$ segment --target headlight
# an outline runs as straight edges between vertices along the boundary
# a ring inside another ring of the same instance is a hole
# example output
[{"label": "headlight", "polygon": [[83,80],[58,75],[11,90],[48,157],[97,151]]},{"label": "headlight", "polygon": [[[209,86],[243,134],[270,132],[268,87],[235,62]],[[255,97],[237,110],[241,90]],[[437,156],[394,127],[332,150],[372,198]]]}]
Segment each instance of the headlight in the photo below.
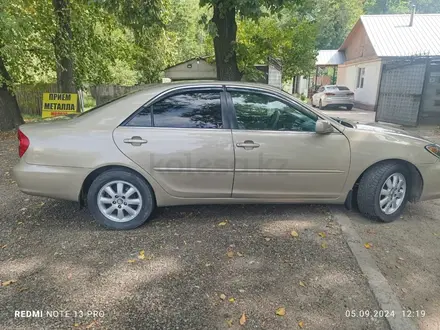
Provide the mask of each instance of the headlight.
[{"label": "headlight", "polygon": [[425,146],[425,149],[432,154],[437,157],[440,158],[440,146],[436,144],[432,144]]}]

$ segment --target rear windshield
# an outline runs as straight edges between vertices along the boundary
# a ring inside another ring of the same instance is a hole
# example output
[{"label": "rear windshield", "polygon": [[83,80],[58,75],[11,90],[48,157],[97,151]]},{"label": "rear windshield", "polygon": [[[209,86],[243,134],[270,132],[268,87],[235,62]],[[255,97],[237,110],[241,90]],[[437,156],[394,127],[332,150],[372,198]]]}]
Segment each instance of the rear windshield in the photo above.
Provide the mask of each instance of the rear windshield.
[{"label": "rear windshield", "polygon": [[332,91],[338,90],[342,91],[342,90],[346,91],[344,90],[348,90],[350,89],[345,86],[327,86],[326,89],[329,90],[334,90]]}]

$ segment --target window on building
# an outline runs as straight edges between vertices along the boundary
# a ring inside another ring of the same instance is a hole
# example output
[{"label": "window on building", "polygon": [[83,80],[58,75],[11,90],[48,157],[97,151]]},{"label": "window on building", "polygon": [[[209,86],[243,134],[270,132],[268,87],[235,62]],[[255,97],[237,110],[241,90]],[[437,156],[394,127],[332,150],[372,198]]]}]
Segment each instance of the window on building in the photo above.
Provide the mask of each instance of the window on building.
[{"label": "window on building", "polygon": [[358,68],[357,83],[357,88],[363,88],[364,84],[365,70],[365,68]]}]

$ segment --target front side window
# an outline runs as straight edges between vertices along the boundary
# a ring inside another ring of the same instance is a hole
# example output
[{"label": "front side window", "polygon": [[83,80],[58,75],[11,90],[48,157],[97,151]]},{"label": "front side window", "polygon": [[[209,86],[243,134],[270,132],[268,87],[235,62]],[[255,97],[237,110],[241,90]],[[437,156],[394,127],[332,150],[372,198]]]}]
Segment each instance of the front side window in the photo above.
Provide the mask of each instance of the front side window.
[{"label": "front side window", "polygon": [[236,114],[237,121],[239,129],[250,130],[294,131],[301,131],[314,132],[317,118],[315,114],[298,109],[272,96],[263,94],[248,92],[238,92],[232,91],[231,95]]},{"label": "front side window", "polygon": [[170,96],[152,105],[154,126],[159,127],[184,128],[215,128],[213,129],[223,128],[221,108],[220,92],[199,92],[191,91]]}]

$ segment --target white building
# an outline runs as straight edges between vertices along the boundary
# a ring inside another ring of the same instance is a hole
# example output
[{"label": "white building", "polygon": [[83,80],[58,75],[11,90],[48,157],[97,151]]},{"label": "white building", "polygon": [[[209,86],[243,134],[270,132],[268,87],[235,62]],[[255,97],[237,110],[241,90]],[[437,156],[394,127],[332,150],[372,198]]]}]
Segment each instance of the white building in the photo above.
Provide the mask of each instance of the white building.
[{"label": "white building", "polygon": [[[371,110],[376,110],[380,91],[380,85],[382,74],[382,66],[387,63],[423,57],[435,58],[440,56],[440,14],[408,14],[404,15],[365,15],[360,18],[339,49],[345,56],[345,62],[338,67],[337,83],[348,87],[355,92],[355,107]],[[409,74],[405,79],[413,79]],[[438,84],[440,89],[440,80]]]}]

